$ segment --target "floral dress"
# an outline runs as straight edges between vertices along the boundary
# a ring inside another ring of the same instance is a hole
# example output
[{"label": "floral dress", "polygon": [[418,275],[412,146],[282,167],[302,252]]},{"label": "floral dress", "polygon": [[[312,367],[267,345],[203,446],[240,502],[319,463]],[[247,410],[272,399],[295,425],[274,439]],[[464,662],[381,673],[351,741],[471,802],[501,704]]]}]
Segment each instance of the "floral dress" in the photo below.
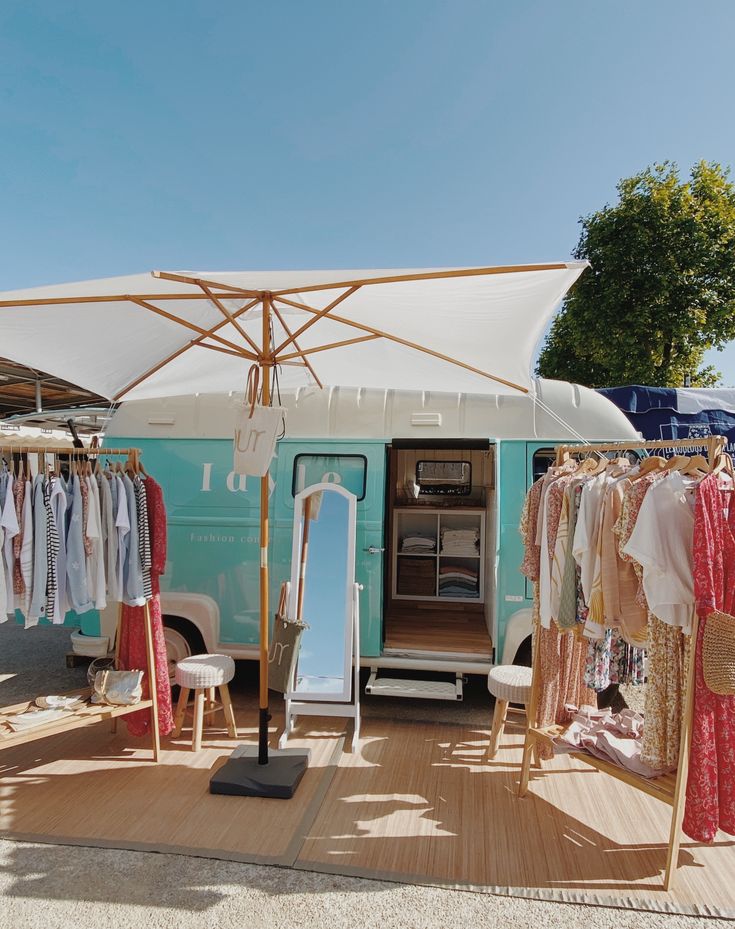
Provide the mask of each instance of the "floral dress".
[{"label": "floral dress", "polygon": [[[683,634],[681,630],[662,621],[649,611],[648,616],[648,664],[644,711],[645,721],[641,749],[641,759],[653,768],[671,770],[677,766],[685,689],[689,637]],[[618,551],[622,560],[632,562],[639,579],[638,602],[647,607],[642,585],[642,567],[623,550],[632,535],[636,520],[647,491],[662,476],[656,472],[651,472],[634,481],[625,494],[620,516],[614,528],[618,538]]]},{"label": "floral dress", "polygon": [[[153,596],[149,603],[155,657],[159,729],[160,736],[167,736],[174,729],[171,691],[166,647],[161,612],[159,576],[165,572],[167,540],[166,514],[161,486],[148,476],[145,480],[151,549],[151,582]],[[120,650],[120,662],[125,669],[147,668],[144,608],[123,605]],[[151,724],[151,711],[146,709],[127,715],[125,719],[129,732],[136,736],[144,736],[149,732]],[[149,687],[146,674],[143,683],[143,698],[148,699]]]},{"label": "floral dress", "polygon": [[735,613],[735,505],[730,502],[731,496],[718,490],[718,477],[712,473],[702,480],[697,490],[693,545],[694,585],[699,625],[694,655],[695,667],[695,688],[690,752],[683,831],[695,841],[711,842],[719,829],[735,836],[735,696],[717,696],[705,685],[702,662],[702,645],[708,617],[715,609],[731,614]]}]

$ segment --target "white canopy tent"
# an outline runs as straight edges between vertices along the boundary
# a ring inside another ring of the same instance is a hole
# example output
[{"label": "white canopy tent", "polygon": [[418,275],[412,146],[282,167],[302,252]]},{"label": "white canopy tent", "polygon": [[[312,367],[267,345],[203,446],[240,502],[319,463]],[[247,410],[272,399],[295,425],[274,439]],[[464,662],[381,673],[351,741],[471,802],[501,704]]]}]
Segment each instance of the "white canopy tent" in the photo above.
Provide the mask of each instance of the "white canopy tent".
[{"label": "white canopy tent", "polygon": [[[282,386],[316,385],[486,393],[531,392],[531,356],[555,308],[585,268],[586,261],[517,266],[412,270],[170,273],[158,272],[0,293],[0,356],[45,371],[115,401],[244,389],[249,368],[254,365],[263,373],[261,402],[269,405],[274,367]],[[238,792],[258,796],[291,796],[307,763],[282,754],[273,765],[268,750],[268,520],[269,484],[267,474],[260,482],[260,722],[257,769],[248,758],[233,758]]]}]

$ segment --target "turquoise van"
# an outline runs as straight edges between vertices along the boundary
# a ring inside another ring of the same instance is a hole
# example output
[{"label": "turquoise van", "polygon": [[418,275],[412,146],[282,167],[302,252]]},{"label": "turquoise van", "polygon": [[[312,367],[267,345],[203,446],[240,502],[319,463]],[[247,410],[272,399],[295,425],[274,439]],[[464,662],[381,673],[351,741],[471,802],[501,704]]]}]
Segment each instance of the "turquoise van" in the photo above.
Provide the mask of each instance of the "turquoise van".
[{"label": "turquoise van", "polygon": [[[531,590],[518,570],[522,555],[518,526],[525,492],[560,442],[634,439],[638,435],[621,411],[596,392],[566,382],[536,381],[536,397],[425,392],[304,388],[281,397],[286,410],[286,431],[271,466],[271,603],[276,604],[281,583],[289,578],[295,493],[307,485],[327,481],[341,484],[357,496],[356,580],[361,584],[361,664],[371,669],[367,691],[400,694],[403,686],[395,671],[446,672],[446,676],[409,674],[411,696],[460,698],[463,675],[485,674],[494,663],[527,662],[530,656]],[[259,555],[259,480],[232,473],[233,416],[241,395],[200,395],[123,403],[107,427],[106,446],[141,448],[146,469],[163,486],[167,506],[169,531],[167,571],[162,580],[162,606],[171,661],[199,651],[226,653],[237,659],[258,658]],[[82,618],[83,634],[110,634],[115,627],[114,609]]]}]

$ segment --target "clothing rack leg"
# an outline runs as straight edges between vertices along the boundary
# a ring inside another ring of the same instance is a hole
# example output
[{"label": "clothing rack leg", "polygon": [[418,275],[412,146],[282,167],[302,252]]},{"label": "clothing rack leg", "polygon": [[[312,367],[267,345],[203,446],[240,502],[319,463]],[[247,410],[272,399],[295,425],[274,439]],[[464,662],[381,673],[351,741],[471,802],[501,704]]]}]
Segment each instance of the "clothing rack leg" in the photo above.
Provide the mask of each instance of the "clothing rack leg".
[{"label": "clothing rack leg", "polygon": [[540,685],[540,655],[539,628],[538,624],[534,622],[534,633],[532,643],[532,677],[531,694],[527,709],[526,732],[522,759],[521,774],[518,791],[518,797],[524,797],[527,792],[530,775],[530,767],[533,756],[539,765],[539,755],[535,736],[531,729],[537,725],[537,714]]},{"label": "clothing rack leg", "polygon": [[[122,628],[122,623],[123,605],[121,601],[118,606],[118,611],[115,635],[114,648],[114,668],[118,670],[119,666],[120,647]],[[112,734],[116,734],[117,730],[117,718],[113,718],[110,722],[110,730]]]},{"label": "clothing rack leg", "polygon": [[699,619],[695,616],[692,627],[686,683],[686,694],[681,729],[677,779],[673,803],[668,852],[663,886],[666,891],[671,890],[678,865],[681,836],[681,827],[684,815],[691,735],[691,729],[693,717],[695,681],[695,661]]},{"label": "clothing rack leg", "polygon": [[151,616],[149,602],[146,602],[144,608],[144,617],[149,687],[149,695],[152,702],[151,713],[151,724],[153,759],[157,763],[160,757],[160,741],[158,708],[156,667]]}]

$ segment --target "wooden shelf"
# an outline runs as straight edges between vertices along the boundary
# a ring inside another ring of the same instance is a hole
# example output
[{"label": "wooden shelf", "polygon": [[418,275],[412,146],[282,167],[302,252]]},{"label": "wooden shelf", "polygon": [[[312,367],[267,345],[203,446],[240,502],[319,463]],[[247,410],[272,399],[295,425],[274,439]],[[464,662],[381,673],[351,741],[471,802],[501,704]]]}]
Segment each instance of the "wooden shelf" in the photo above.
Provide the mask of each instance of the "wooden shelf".
[{"label": "wooden shelf", "polygon": [[[20,732],[12,731],[7,722],[7,716],[24,712],[35,706],[34,700],[0,708],[0,750],[102,722],[124,716],[136,711],[153,707],[153,700],[147,699],[130,706],[118,706],[87,704],[64,717]],[[76,691],[63,695],[88,699],[92,693],[89,689]]]},{"label": "wooden shelf", "polygon": [[[426,508],[419,514],[416,509],[395,507],[393,511],[392,600],[431,601],[445,603],[485,603],[484,559],[485,553],[485,511],[474,506],[461,509],[442,507]],[[440,552],[415,553],[398,551],[403,537],[419,532],[436,539],[437,546],[441,544],[441,532],[445,529],[476,529],[479,534],[479,552],[475,555]],[[412,557],[422,559],[434,559],[436,565],[433,594],[403,593],[400,589],[399,565]],[[477,565],[477,590],[474,596],[442,595],[439,584],[440,578],[439,566],[454,563],[461,567],[461,562],[471,562]]]},{"label": "wooden shelf", "polygon": [[[636,774],[614,763],[582,751],[569,753],[572,757],[593,767],[670,804],[674,803],[677,777],[676,773],[668,773],[655,778],[648,778]],[[533,739],[553,746],[555,739],[562,735],[566,727],[559,725],[554,725],[543,728],[531,727],[527,730],[529,739]]]}]

